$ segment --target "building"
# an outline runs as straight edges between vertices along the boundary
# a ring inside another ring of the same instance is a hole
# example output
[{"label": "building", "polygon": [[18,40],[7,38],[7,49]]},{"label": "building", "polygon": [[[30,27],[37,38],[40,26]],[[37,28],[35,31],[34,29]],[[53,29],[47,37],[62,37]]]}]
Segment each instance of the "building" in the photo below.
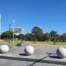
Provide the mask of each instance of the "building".
[{"label": "building", "polygon": [[24,34],[24,28],[19,27],[15,27],[13,28],[9,28],[9,31],[12,32],[17,35],[22,34]]}]

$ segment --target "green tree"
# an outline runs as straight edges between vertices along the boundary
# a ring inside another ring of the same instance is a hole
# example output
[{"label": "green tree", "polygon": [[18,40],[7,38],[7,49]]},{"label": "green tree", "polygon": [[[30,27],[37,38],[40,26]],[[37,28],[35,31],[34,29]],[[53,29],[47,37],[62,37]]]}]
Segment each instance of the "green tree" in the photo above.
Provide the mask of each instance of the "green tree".
[{"label": "green tree", "polygon": [[19,37],[19,39],[24,40],[24,34],[20,34]]},{"label": "green tree", "polygon": [[13,35],[13,33],[9,31],[5,31],[7,32],[3,32],[1,35],[1,38],[4,39],[12,39]]},{"label": "green tree", "polygon": [[49,33],[45,33],[42,37],[42,41],[49,41],[50,40],[50,36]]},{"label": "green tree", "polygon": [[59,42],[60,40],[60,35],[58,34],[56,34],[56,41]]},{"label": "green tree", "polygon": [[32,34],[31,33],[27,33],[25,36],[25,40],[27,40],[31,41],[32,39]]},{"label": "green tree", "polygon": [[41,41],[43,34],[43,30],[39,27],[34,27],[32,30],[32,35],[34,36],[35,42],[36,40]]},{"label": "green tree", "polygon": [[54,39],[57,34],[57,32],[52,30],[50,33],[50,37],[51,41],[54,41]]},{"label": "green tree", "polygon": [[56,43],[57,33],[57,32],[52,30],[50,33],[50,40],[53,41],[54,41],[53,45],[54,44]]},{"label": "green tree", "polygon": [[66,42],[66,33],[62,33],[64,34],[60,35],[60,41],[65,42]]}]

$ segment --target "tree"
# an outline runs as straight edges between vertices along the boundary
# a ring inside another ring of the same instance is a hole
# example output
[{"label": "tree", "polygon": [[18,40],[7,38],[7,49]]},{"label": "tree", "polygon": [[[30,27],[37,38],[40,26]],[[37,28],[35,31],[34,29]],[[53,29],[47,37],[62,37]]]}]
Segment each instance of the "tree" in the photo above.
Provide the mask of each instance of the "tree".
[{"label": "tree", "polygon": [[19,40],[20,39],[24,40],[24,34],[20,34],[19,36]]},{"label": "tree", "polygon": [[58,34],[56,34],[56,41],[59,42],[60,40],[60,35]]},{"label": "tree", "polygon": [[66,41],[66,33],[63,34],[64,40],[65,43]]},{"label": "tree", "polygon": [[61,35],[60,36],[60,41],[65,42],[66,42],[66,33],[65,33]]},{"label": "tree", "polygon": [[5,31],[7,32],[3,32],[1,35],[1,38],[4,39],[12,39],[13,35],[13,33],[9,31]]},{"label": "tree", "polygon": [[32,34],[31,33],[27,33],[25,36],[25,40],[32,40]]},{"label": "tree", "polygon": [[57,36],[57,32],[52,30],[50,33],[51,38],[50,36],[51,41],[54,41],[53,45],[54,44],[55,44]]},{"label": "tree", "polygon": [[50,33],[50,37],[51,41],[54,41],[55,35],[56,37],[57,32],[52,30]]},{"label": "tree", "polygon": [[41,41],[42,35],[43,37],[43,32],[41,28],[37,27],[34,27],[32,30],[32,35],[34,36],[35,42],[36,40]]},{"label": "tree", "polygon": [[45,33],[42,37],[42,41],[49,41],[50,37],[49,33]]}]

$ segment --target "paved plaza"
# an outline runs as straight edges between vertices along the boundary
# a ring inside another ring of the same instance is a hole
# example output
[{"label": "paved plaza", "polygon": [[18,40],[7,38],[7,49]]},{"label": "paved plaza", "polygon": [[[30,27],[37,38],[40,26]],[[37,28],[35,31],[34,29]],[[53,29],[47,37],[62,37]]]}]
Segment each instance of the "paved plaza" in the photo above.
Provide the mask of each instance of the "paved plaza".
[{"label": "paved plaza", "polygon": [[0,66],[65,66],[66,64],[66,58],[62,59],[58,58],[56,54],[57,47],[58,48],[61,46],[54,46],[40,45],[31,45],[33,46],[35,50],[34,54],[30,56],[26,56],[24,53],[24,49],[26,45],[22,44],[24,45],[17,47],[11,47],[9,52],[4,54],[1,54],[0,52]]}]

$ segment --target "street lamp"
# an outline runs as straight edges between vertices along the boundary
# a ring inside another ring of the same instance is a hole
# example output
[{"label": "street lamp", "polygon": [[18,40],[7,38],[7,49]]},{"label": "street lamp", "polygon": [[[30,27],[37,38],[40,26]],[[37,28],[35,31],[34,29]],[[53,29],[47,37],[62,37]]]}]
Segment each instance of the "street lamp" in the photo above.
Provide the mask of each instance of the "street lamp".
[{"label": "street lamp", "polygon": [[14,32],[15,20],[13,20],[13,44],[14,42]]}]

